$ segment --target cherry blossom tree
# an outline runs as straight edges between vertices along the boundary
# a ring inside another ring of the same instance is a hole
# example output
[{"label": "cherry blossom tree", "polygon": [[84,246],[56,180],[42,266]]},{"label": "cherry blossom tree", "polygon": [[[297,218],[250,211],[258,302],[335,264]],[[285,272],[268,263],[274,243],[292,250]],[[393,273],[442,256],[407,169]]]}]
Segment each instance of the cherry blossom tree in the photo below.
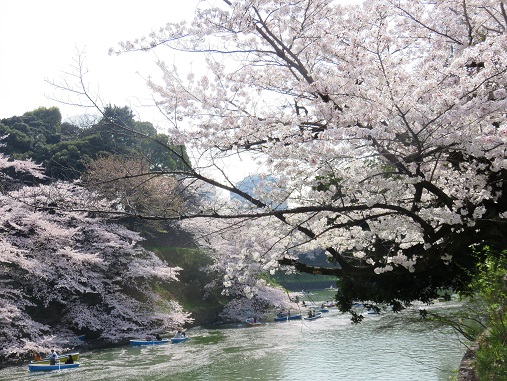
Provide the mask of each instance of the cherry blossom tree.
[{"label": "cherry blossom tree", "polygon": [[[113,342],[147,332],[170,330],[192,320],[177,302],[168,300],[151,290],[177,279],[179,268],[171,268],[154,254],[139,247],[140,235],[108,220],[112,216],[86,212],[91,209],[110,209],[109,204],[96,195],[75,184],[61,182],[48,185],[24,186],[0,193],[0,357],[21,356],[32,350],[45,350],[68,347],[76,343],[78,334],[86,333],[93,337]],[[42,178],[41,168],[30,161],[11,160],[0,153],[0,174],[11,169],[26,172],[36,178]],[[3,182],[13,181],[4,176]]]},{"label": "cherry blossom tree", "polygon": [[[213,4],[201,2],[192,22],[171,23],[139,40],[122,42],[112,53],[168,47],[178,52],[171,65],[159,60],[163,80],[149,82],[166,117],[171,144],[186,144],[197,158],[190,169],[173,174],[196,189],[202,184],[242,196],[250,208],[204,197],[200,206],[177,217],[181,220],[200,219],[200,228],[191,223],[193,229],[225,240],[225,245],[236,238],[236,250],[224,249],[218,257],[226,274],[225,285],[230,287],[231,278],[245,284],[246,295],[252,290],[249,278],[258,276],[258,270],[273,271],[286,266],[296,271],[338,276],[341,286],[338,295],[342,308],[349,309],[354,299],[391,303],[397,309],[415,300],[430,301],[441,288],[462,289],[481,258],[473,255],[471,247],[485,243],[505,249],[507,235],[505,186],[506,160],[507,11],[503,0],[376,0],[346,7],[333,0],[224,0]],[[233,158],[246,155],[258,164],[260,176],[276,178],[268,192],[261,186],[249,194],[238,189],[228,175]],[[329,267],[314,267],[305,262],[304,253],[324,248],[329,258]],[[190,54],[195,65],[177,66],[178,59],[187,60]],[[217,220],[228,222],[228,229],[212,225]],[[95,99],[83,90],[80,94],[89,100]],[[272,205],[287,203],[284,210]]]},{"label": "cherry blossom tree", "polygon": [[[278,268],[276,255],[270,249],[275,243],[277,239],[274,234],[264,241],[258,240],[256,235],[246,233],[262,227],[248,219],[236,223],[234,227],[226,220],[197,220],[191,219],[182,223],[182,228],[195,233],[194,238],[203,250],[207,252],[213,260],[213,264],[208,268],[215,274],[220,274],[216,281],[207,287],[223,288],[223,294],[233,298],[224,308],[221,317],[228,320],[237,320],[242,321],[251,316],[264,317],[270,314],[273,309],[298,311],[300,307],[296,301],[284,290],[279,286],[274,285],[266,275],[270,273],[274,275],[274,269]],[[220,275],[222,279],[220,284]]]}]

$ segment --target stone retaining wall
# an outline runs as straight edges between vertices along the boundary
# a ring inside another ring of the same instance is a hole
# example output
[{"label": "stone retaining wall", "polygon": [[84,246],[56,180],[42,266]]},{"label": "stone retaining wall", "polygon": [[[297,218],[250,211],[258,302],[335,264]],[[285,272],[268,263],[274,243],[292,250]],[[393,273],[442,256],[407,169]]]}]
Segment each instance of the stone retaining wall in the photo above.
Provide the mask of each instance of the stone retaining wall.
[{"label": "stone retaining wall", "polygon": [[472,346],[474,347],[468,349],[463,357],[459,367],[458,372],[457,381],[479,381],[475,376],[473,364],[476,356],[475,351],[477,348],[477,346]]}]

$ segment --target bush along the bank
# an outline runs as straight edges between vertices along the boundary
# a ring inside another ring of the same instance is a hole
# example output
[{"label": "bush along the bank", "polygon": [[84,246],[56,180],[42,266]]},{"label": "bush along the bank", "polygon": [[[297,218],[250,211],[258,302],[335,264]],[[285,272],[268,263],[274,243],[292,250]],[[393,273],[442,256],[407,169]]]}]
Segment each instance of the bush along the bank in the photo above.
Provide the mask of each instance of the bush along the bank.
[{"label": "bush along the bank", "polygon": [[507,250],[495,253],[489,246],[485,246],[480,249],[476,249],[475,255],[483,257],[470,277],[471,281],[459,295],[464,302],[461,310],[457,315],[447,316],[440,314],[435,314],[425,310],[420,311],[422,316],[452,326],[464,339],[465,343],[473,344],[465,357],[474,352],[471,363],[475,380],[489,381],[507,380]]},{"label": "bush along the bank", "polygon": [[481,336],[479,348],[476,353],[475,371],[477,378],[482,381],[507,380],[507,268],[507,250],[503,251],[498,257],[491,255],[489,248],[485,248],[488,260],[481,264],[477,276],[471,284],[472,290],[475,290],[475,298],[482,301],[484,308],[484,317],[487,328],[486,332]]}]

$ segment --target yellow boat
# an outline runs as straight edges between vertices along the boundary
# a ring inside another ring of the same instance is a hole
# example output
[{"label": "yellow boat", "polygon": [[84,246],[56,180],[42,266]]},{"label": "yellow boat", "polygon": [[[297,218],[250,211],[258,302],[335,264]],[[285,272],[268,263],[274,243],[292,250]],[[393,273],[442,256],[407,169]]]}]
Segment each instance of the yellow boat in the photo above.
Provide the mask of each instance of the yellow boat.
[{"label": "yellow boat", "polygon": [[[79,357],[79,352],[75,352],[71,353],[68,353],[59,355],[57,362],[57,364],[59,360],[62,365],[67,360],[69,355],[71,355],[74,362],[78,361]],[[47,357],[42,360],[36,361],[31,361],[31,364],[50,364],[49,355]]]}]

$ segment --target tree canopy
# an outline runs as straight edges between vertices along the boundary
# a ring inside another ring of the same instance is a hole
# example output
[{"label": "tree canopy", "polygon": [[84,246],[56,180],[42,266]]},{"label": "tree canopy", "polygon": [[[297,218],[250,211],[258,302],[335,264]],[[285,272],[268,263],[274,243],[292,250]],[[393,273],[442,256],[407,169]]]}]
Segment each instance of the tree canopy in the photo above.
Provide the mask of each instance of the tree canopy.
[{"label": "tree canopy", "polygon": [[[356,299],[386,302],[400,308],[414,300],[430,301],[441,288],[464,289],[480,258],[472,254],[472,247],[485,243],[505,249],[507,233],[506,161],[507,51],[507,14],[503,0],[376,0],[348,7],[331,0],[305,0],[290,2],[283,0],[226,0],[213,4],[201,3],[190,23],[170,23],[148,37],[122,42],[117,52],[154,49],[161,45],[192,54],[203,66],[202,70],[184,68],[159,61],[163,82],[149,81],[160,107],[170,123],[169,136],[173,142],[192,148],[202,160],[180,172],[180,181],[197,190],[201,184],[239,195],[252,205],[248,208],[203,196],[199,206],[176,217],[206,237],[214,233],[213,248],[226,273],[225,286],[245,285],[261,273],[285,267],[296,271],[340,276],[339,300],[345,309]],[[242,192],[228,176],[227,158],[246,154],[255,159],[261,176],[273,176],[269,191]],[[330,266],[310,266],[300,254],[317,249],[326,249]],[[288,202],[285,210],[270,207]],[[253,293],[250,285],[241,289],[247,294]],[[217,175],[209,175],[208,168],[215,167]]]},{"label": "tree canopy", "polygon": [[[5,141],[6,145],[2,147],[2,152],[13,158],[22,160],[31,159],[44,165],[46,174],[54,178],[65,180],[78,179],[86,169],[91,161],[107,155],[123,155],[143,157],[149,164],[151,170],[183,168],[184,164],[177,155],[166,149],[162,150],[153,141],[168,145],[169,141],[168,136],[157,132],[156,128],[149,122],[136,121],[134,113],[130,108],[107,105],[104,109],[101,117],[96,121],[92,120],[91,125],[76,126],[68,122],[62,123],[62,115],[57,107],[47,108],[42,107],[21,116],[16,116],[0,120],[0,136],[6,135]],[[186,151],[184,146],[170,147],[185,159]],[[115,124],[115,128],[111,129],[111,123]]]}]

